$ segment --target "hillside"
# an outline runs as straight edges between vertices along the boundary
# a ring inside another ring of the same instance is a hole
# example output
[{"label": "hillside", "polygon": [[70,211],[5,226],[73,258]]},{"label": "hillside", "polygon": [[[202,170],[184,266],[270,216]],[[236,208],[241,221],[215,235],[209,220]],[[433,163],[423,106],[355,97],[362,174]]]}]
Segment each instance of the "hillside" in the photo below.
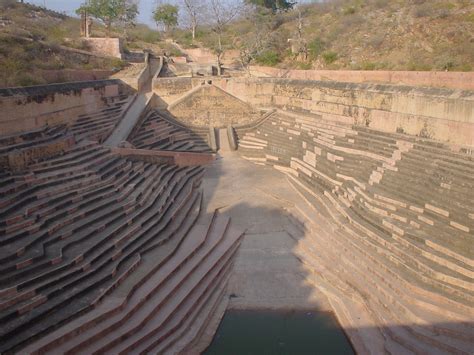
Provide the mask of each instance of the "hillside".
[{"label": "hillside", "polygon": [[[0,0],[0,87],[23,86],[55,82],[68,81],[67,71],[92,70],[116,71],[124,67],[126,63],[118,59],[110,58],[103,58],[86,55],[73,49],[88,50],[87,45],[80,39],[80,22],[78,18],[73,18],[63,14],[28,4],[22,4],[12,0]],[[119,36],[125,38],[125,50],[142,50],[146,48],[150,48],[156,51],[167,46],[164,42],[160,42],[160,37],[157,31],[153,31],[146,26],[140,24],[126,31],[116,28],[111,34],[112,38]],[[93,37],[105,37],[105,29],[101,24],[93,23]]]},{"label": "hillside", "polygon": [[[291,53],[289,38],[298,39],[297,30],[300,22],[297,9],[274,15],[244,10],[245,15],[228,25],[224,37],[224,41],[228,48],[239,49],[243,53],[249,53],[253,63],[289,68],[314,69],[351,69],[374,70],[378,69],[399,70],[437,70],[470,71],[474,69],[474,3],[470,0],[334,0],[323,3],[308,4],[300,6],[302,30],[301,36],[307,47],[308,58],[299,57]],[[205,27],[198,32],[198,40],[204,47],[213,47],[215,42],[210,29]],[[192,45],[188,33],[177,33],[176,36],[183,45]]]}]

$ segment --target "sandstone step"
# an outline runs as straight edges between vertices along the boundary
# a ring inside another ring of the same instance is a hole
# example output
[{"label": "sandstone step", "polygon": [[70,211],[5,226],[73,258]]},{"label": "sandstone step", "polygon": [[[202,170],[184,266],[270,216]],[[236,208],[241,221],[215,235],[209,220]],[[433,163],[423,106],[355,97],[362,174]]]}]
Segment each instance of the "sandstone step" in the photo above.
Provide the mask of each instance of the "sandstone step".
[{"label": "sandstone step", "polygon": [[108,328],[113,327],[109,330],[116,329],[111,325],[115,324],[120,325],[123,319],[128,319],[127,314],[131,314],[140,308],[155,293],[163,289],[162,285],[169,282],[177,277],[178,273],[183,275],[187,272],[183,268],[187,260],[191,260],[204,244],[208,235],[210,232],[216,216],[211,216],[204,225],[198,225],[192,228],[190,233],[173,256],[150,276],[133,294],[127,301],[125,308],[122,309],[120,313],[104,319],[98,325],[100,333],[97,337],[98,329],[93,329],[87,330],[59,348],[61,351],[81,349],[83,344],[90,344],[91,341],[101,339],[102,335],[106,333]]},{"label": "sandstone step", "polygon": [[189,205],[189,209],[183,210],[180,216],[176,218],[175,228],[167,230],[168,237],[164,236],[163,239],[169,241],[156,248],[151,248],[143,251],[142,258],[142,265],[134,272],[133,277],[128,278],[118,286],[110,292],[110,296],[106,297],[103,302],[99,303],[95,301],[93,303],[95,306],[94,311],[86,314],[70,322],[67,326],[49,334],[43,338],[23,350],[28,353],[43,353],[52,349],[56,349],[59,345],[70,341],[75,337],[89,329],[91,329],[105,319],[121,311],[135,293],[164,265],[173,257],[187,234],[190,233],[199,214],[201,201],[199,193],[198,199]]},{"label": "sandstone step", "polygon": [[[139,334],[122,341],[110,350],[116,353],[123,354],[131,352],[141,352],[154,345],[161,343],[170,336],[174,335],[181,325],[199,306],[200,301],[206,298],[206,293],[211,294],[214,292],[222,278],[227,275],[233,257],[239,245],[235,244],[227,250],[195,286],[191,293],[181,299],[173,299],[173,303],[177,305],[174,309],[170,306],[170,313],[166,314],[160,312],[141,328]],[[242,233],[238,231],[237,241]]]},{"label": "sandstone step", "polygon": [[[78,281],[83,279],[86,280],[85,278],[87,275],[96,272],[93,270],[98,270],[102,268],[103,267],[99,265],[103,265],[105,266],[104,262],[109,264],[109,261],[115,260],[115,256],[113,255],[112,254],[111,259],[102,259],[104,260],[101,264],[94,266],[94,261],[90,262],[88,262],[88,265],[92,265],[92,269],[86,271],[88,272],[83,276],[78,277],[80,278],[69,278],[69,281],[68,281],[70,285],[76,285]],[[90,288],[95,286],[100,279],[96,281],[90,280],[94,282],[88,286],[86,285],[82,286],[84,290],[92,289]],[[63,291],[67,291],[69,287],[69,286],[65,285],[61,286],[61,287]],[[136,250],[132,250],[128,251],[129,255],[135,254],[134,253],[139,250],[134,249]],[[124,257],[117,259],[116,263],[117,262],[122,262],[119,260],[126,260],[123,258],[127,258],[125,254],[124,255]],[[53,306],[52,301],[48,299],[48,304],[49,304],[48,308],[52,306]],[[124,245],[120,251],[120,253],[124,253],[125,252],[125,247]],[[180,205],[177,201],[174,206],[175,205],[177,209]],[[84,261],[87,261],[86,254],[85,252],[84,255]],[[45,308],[41,306],[37,308],[38,312],[41,308]],[[70,305],[67,310],[72,311]],[[72,294],[67,298],[69,299],[71,298],[73,294]],[[58,304],[56,301],[57,306],[53,307],[58,307],[61,303]],[[57,301],[62,302],[60,297]],[[57,293],[55,293],[55,297],[57,297]],[[134,243],[137,241],[135,240],[132,242]],[[165,223],[166,226],[169,223]],[[17,335],[17,339],[20,338]],[[98,260],[100,259],[94,258]],[[44,290],[41,291],[44,292]],[[64,299],[64,297],[61,298]],[[110,270],[110,265],[109,268]],[[102,273],[103,275],[103,270]],[[83,292],[85,291],[80,291]]]},{"label": "sandstone step", "polygon": [[[461,348],[467,349],[469,346],[469,344],[462,344],[462,341],[453,342],[451,339],[447,338],[442,339],[443,337],[439,335],[440,327],[436,331],[437,336],[433,334],[435,333],[428,334],[426,329],[423,327],[418,327],[418,331],[421,336],[429,338],[435,336],[436,338],[435,340],[431,339],[430,341],[436,343],[443,348],[444,347],[453,351],[457,347],[461,346]],[[352,260],[367,260],[363,255],[361,259],[357,256],[351,254],[351,251],[359,249],[356,245],[355,249],[353,246],[349,247],[347,242],[341,241],[340,243],[337,238],[331,237],[335,234],[333,232],[327,236],[321,235],[320,241],[324,244],[331,239],[335,242],[340,245],[338,254],[340,256],[344,254],[340,252],[343,251],[350,254],[348,259],[349,263],[353,263]],[[310,220],[312,226],[319,229],[315,232],[314,236],[318,236],[325,233],[325,228],[318,228],[319,225],[318,218],[314,218],[314,210],[312,214],[311,210],[307,216],[311,218]],[[364,292],[366,291],[372,296],[378,292],[376,291],[368,292],[368,286],[375,281],[370,278],[365,282],[361,282]],[[362,278],[367,272],[373,273],[377,270],[377,266],[369,266],[362,271]],[[322,251],[323,254],[326,255],[334,249],[335,243],[327,243],[328,247],[327,251]],[[361,263],[356,264],[358,265],[352,264],[345,270],[351,270],[351,273],[356,271]],[[451,329],[445,333],[455,337],[460,333],[456,333]],[[394,314],[406,314],[406,309],[402,308],[402,309],[398,311],[394,311]],[[382,284],[386,282],[388,275],[384,275],[386,276],[381,276],[380,280]],[[380,282],[375,284],[378,290],[383,290],[379,286],[381,285]],[[402,298],[405,298],[405,293],[403,292],[398,295]],[[414,318],[413,321],[418,322],[420,318]],[[429,327],[437,327],[436,323],[432,323],[434,324]],[[410,304],[414,301],[409,299],[408,304]],[[333,257],[339,258],[335,253]],[[316,242],[315,243],[321,247],[320,243]],[[390,302],[394,302],[393,296]],[[377,273],[375,273],[374,276],[378,277]],[[351,239],[348,239],[349,243],[351,243]],[[440,344],[439,341],[445,342]],[[388,303],[384,303],[385,307]],[[456,332],[460,331],[456,328]],[[468,332],[463,334],[468,335]],[[461,335],[461,339],[467,339],[463,338]],[[394,285],[397,283],[395,281]],[[454,348],[449,348],[453,346]]]},{"label": "sandstone step", "polygon": [[[125,338],[140,330],[144,323],[151,319],[152,317],[167,311],[171,312],[175,309],[173,302],[178,301],[187,296],[189,293],[209,271],[214,264],[212,256],[216,255],[215,249],[220,250],[227,250],[230,245],[221,243],[228,226],[229,221],[228,217],[218,217],[214,224],[208,239],[202,249],[196,252],[194,257],[187,263],[183,269],[179,270],[166,286],[163,285],[153,297],[149,298],[145,304],[134,313],[120,329],[114,329],[114,332],[105,334],[100,338],[100,343],[88,344],[87,347],[82,346],[78,353],[85,353],[94,354],[112,350],[114,345],[118,344]],[[178,275],[185,274],[183,279],[179,279]]]},{"label": "sandstone step", "polygon": [[[398,281],[393,284],[399,283],[410,289],[420,297],[424,298],[424,302],[431,303],[434,298],[441,303],[444,302],[444,309],[440,312],[447,312],[448,309],[459,312],[457,316],[458,318],[462,315],[465,315],[469,308],[467,308],[448,299],[444,299],[438,295],[434,296],[435,295],[422,289],[415,288],[404,280],[395,272],[386,266],[388,260],[384,261],[376,262],[378,265],[373,269],[384,268],[387,273],[385,277],[392,276]],[[354,243],[351,238],[348,243],[353,245],[354,250],[360,250],[364,254],[364,258],[368,258],[375,261],[376,254],[368,254],[365,248],[364,250],[360,245]],[[330,208],[326,211],[330,211],[333,207],[329,204],[323,202],[322,198],[318,197],[317,201],[314,198],[312,204],[319,205],[321,210]],[[330,213],[334,220],[339,221],[337,217],[337,211],[335,211]],[[339,224],[346,232],[351,232],[351,229],[344,227],[347,224]],[[352,233],[352,237],[358,237],[358,233]],[[298,182],[290,176],[290,181],[294,182]],[[317,197],[317,195],[311,192],[310,196]],[[303,187],[305,186],[297,184],[298,187]],[[303,190],[305,191],[310,192],[310,190]],[[329,229],[332,225],[328,225]],[[429,309],[433,309],[431,306]]]},{"label": "sandstone step", "polygon": [[[200,308],[197,308],[198,313],[190,317],[189,321],[182,326],[183,330],[178,334],[174,333],[156,346],[150,349],[148,352],[171,354],[176,354],[186,352],[185,348],[198,339],[202,333],[206,330],[211,317],[214,313],[219,311],[219,306],[221,306],[222,298],[225,297],[225,292],[229,276],[227,275],[219,286]],[[142,354],[146,354],[146,352],[142,352]]]}]

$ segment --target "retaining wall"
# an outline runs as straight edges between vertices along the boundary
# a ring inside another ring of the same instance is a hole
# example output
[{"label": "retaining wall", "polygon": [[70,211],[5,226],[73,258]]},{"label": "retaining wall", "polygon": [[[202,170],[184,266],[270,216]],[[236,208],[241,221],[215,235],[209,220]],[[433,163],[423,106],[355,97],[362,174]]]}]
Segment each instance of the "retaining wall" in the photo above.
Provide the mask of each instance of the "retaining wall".
[{"label": "retaining wall", "polygon": [[208,153],[182,152],[150,150],[146,149],[124,148],[113,148],[112,152],[129,159],[143,161],[151,163],[159,163],[174,164],[180,166],[196,166],[207,165],[211,163],[215,160],[215,155]]},{"label": "retaining wall", "polygon": [[122,59],[122,40],[119,38],[83,38],[84,41],[87,42],[91,52],[96,54],[114,57]]},{"label": "retaining wall", "polygon": [[474,72],[462,72],[408,71],[364,71],[342,70],[290,70],[259,66],[251,66],[250,71],[251,75],[259,77],[274,77],[303,80],[334,81],[361,83],[384,83],[417,86],[439,87],[470,90],[474,90]]},{"label": "retaining wall", "polygon": [[117,80],[104,80],[98,81],[56,84],[20,88],[0,89],[0,135],[4,135],[31,130],[47,125],[54,125],[72,122],[78,115],[92,113],[105,106],[106,99],[124,93],[128,93],[130,89]]},{"label": "retaining wall", "polygon": [[[185,53],[195,62],[203,64],[204,63],[216,63],[217,58],[215,54],[211,50],[203,48],[190,48],[188,49],[184,49]],[[239,60],[239,50],[226,50],[221,58],[222,63],[227,64],[231,64]]]},{"label": "retaining wall", "polygon": [[368,127],[382,131],[405,133],[443,141],[462,146],[474,146],[474,91],[437,88],[429,88],[384,84],[351,83],[343,82],[296,80],[277,78],[168,78],[155,81],[154,90],[159,97],[161,106],[165,107],[180,97],[187,91],[199,85],[204,81],[211,80],[213,84],[242,100],[256,107],[273,107],[322,115],[324,119],[335,120]]},{"label": "retaining wall", "polygon": [[37,74],[49,83],[54,83],[84,81],[101,80],[106,79],[115,73],[111,70],[87,70],[65,69],[61,70],[40,70]]}]

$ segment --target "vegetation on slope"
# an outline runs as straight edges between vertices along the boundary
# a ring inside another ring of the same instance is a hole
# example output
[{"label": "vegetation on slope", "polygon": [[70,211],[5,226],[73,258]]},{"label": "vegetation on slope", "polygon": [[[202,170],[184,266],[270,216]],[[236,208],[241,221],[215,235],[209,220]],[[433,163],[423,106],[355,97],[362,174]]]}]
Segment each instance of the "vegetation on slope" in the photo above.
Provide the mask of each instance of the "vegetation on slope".
[{"label": "vegetation on slope", "polygon": [[[319,69],[406,70],[437,70],[472,71],[474,66],[474,3],[470,0],[330,0],[323,3],[315,3],[297,6],[294,10],[275,13],[262,8],[246,9],[238,19],[227,25],[222,39],[227,49],[239,49],[244,62],[248,62],[285,68]],[[194,43],[189,31],[177,30],[172,34],[183,46],[192,46],[201,45],[208,48],[215,48],[216,41],[211,26],[202,26],[198,31]],[[291,53],[291,44],[287,39],[292,39],[300,43],[301,51],[299,55]]]},{"label": "vegetation on slope", "polygon": [[[48,78],[42,75],[44,71],[70,69],[83,70],[99,69],[110,70],[119,70],[127,64],[120,60],[112,58],[101,58],[68,51],[66,47],[88,51],[88,46],[80,37],[80,20],[66,15],[29,4],[23,4],[13,0],[0,0],[0,87],[23,86],[48,83]],[[168,44],[160,43],[161,38],[158,32],[150,29],[147,25],[138,24],[128,28],[114,27],[109,35],[115,37],[119,36],[126,39],[125,50],[135,50],[140,51],[147,48],[157,51],[163,48],[168,48]],[[108,34],[106,27],[98,23],[94,23],[92,27],[92,33],[94,37],[104,37]],[[56,76],[54,82],[63,81]]]}]

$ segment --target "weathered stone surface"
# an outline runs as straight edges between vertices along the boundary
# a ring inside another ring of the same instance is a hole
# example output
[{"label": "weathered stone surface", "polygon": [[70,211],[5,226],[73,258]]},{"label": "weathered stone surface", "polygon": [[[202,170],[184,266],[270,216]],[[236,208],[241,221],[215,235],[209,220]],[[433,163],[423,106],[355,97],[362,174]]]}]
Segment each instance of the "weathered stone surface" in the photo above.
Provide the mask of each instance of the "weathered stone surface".
[{"label": "weathered stone surface", "polygon": [[89,37],[87,38],[82,38],[82,40],[86,42],[92,53],[119,58],[122,59],[122,54],[123,40],[119,38],[97,38]]},{"label": "weathered stone surface", "polygon": [[212,85],[203,85],[195,88],[176,101],[169,105],[168,110],[177,118],[182,122],[190,125],[201,126],[225,127],[229,125],[240,124],[245,124],[253,121],[258,117],[254,109],[248,104],[233,96],[216,86]]},{"label": "weathered stone surface", "polygon": [[128,93],[129,89],[116,80],[98,81],[47,85],[43,86],[9,89],[0,89],[0,110],[2,114],[0,118],[0,133],[4,135],[33,130],[48,125],[66,124],[71,123],[81,114],[91,114],[106,106],[106,99],[112,97]]},{"label": "weathered stone surface", "polygon": [[[274,106],[290,110],[321,115],[328,119],[333,119],[371,128],[386,132],[400,132],[445,141],[459,145],[474,146],[474,95],[472,91],[448,89],[390,85],[299,80],[268,78],[212,78],[213,85],[220,87],[228,93],[256,107]],[[171,103],[189,90],[201,84],[206,79],[188,78],[166,79],[155,80],[154,91],[163,101],[164,106]]]}]

